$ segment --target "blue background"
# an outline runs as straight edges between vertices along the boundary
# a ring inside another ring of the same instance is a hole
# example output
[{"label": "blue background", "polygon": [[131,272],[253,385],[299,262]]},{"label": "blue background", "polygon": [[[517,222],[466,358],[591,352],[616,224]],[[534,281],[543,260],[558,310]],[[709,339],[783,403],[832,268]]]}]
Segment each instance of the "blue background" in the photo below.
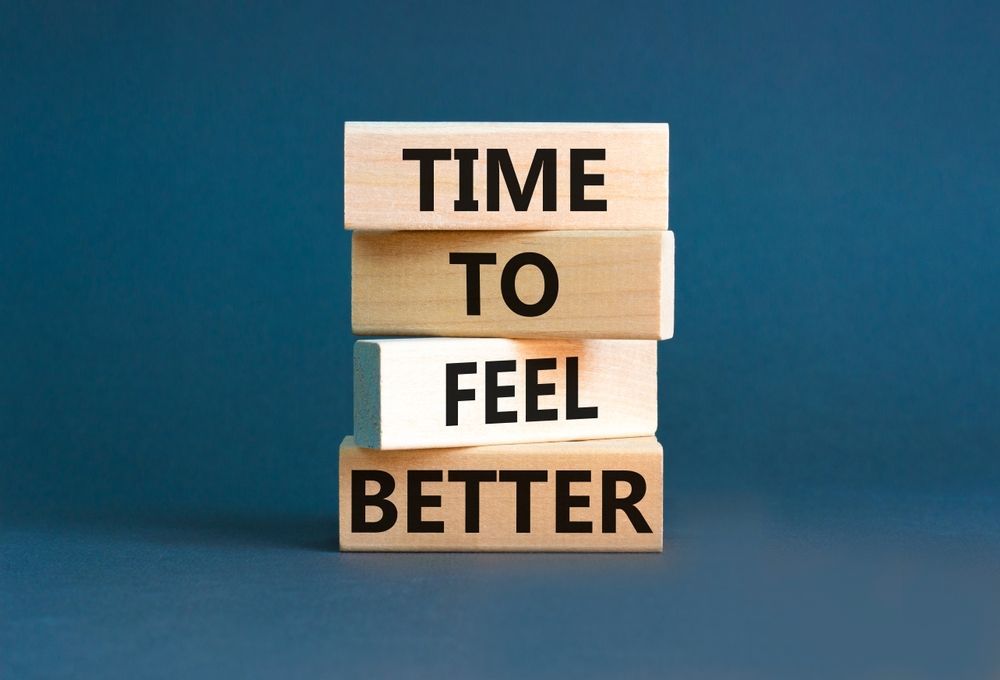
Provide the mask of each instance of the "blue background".
[{"label": "blue background", "polygon": [[[0,667],[13,677],[67,675],[465,674],[791,675],[1000,673],[1000,498],[1000,242],[1000,12],[996,3],[535,3],[240,4],[232,3],[3,3],[0,13],[0,343],[2,562],[0,572]],[[349,235],[342,229],[343,120],[499,120],[668,121],[671,125],[671,226],[677,237],[677,337],[660,345],[660,437],[666,449],[667,537],[663,556],[345,555],[336,553],[336,447],[351,428]]]}]

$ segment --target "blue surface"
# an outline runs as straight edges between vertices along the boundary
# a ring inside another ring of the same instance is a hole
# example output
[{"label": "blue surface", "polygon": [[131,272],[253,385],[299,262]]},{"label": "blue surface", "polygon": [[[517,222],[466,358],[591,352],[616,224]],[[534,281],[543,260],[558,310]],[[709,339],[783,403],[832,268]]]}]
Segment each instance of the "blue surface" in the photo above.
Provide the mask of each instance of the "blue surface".
[{"label": "blue surface", "polygon": [[303,677],[336,675],[346,677],[664,677],[996,677],[1000,669],[1000,511],[994,499],[831,494],[772,502],[675,497],[668,505],[669,526],[663,555],[357,554],[335,552],[335,517],[185,515],[99,518],[22,522],[4,535],[2,653],[10,677]]},{"label": "blue surface", "polygon": [[[1000,10],[995,3],[757,3],[750,5],[540,2],[523,5],[298,4],[291,6],[5,3],[0,9],[0,357],[0,530],[0,675],[155,676],[369,671],[421,675],[454,668],[472,675],[659,674],[675,671],[687,676],[997,675],[1000,452],[1000,238],[1000,84]],[[668,547],[663,556],[366,556],[336,554],[336,446],[350,428],[349,240],[342,222],[342,121],[347,120],[666,120],[671,123],[671,225],[677,236],[677,338],[660,345],[660,437],[667,451]]]}]

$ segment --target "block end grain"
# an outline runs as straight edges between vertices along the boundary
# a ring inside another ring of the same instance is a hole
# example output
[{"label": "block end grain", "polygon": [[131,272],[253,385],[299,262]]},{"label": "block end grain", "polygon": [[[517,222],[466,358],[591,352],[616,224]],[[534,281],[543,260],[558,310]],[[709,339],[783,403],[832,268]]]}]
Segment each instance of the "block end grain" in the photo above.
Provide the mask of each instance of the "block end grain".
[{"label": "block end grain", "polygon": [[362,340],[355,343],[354,354],[354,427],[356,444],[366,448],[381,448],[381,425],[380,420],[381,394],[380,345],[376,342]]},{"label": "block end grain", "polygon": [[660,311],[659,340],[671,339],[674,334],[675,296],[675,241],[673,231],[664,232],[661,242],[660,283],[659,289],[660,301]]}]

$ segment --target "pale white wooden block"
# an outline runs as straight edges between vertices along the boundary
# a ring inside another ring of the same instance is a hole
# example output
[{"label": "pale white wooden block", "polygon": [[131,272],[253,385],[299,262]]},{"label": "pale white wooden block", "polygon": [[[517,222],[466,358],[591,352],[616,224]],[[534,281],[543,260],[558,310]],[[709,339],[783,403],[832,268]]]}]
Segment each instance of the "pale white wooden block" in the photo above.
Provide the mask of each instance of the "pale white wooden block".
[{"label": "pale white wooden block", "polygon": [[[643,436],[655,434],[657,419],[656,341],[649,340],[517,340],[493,338],[420,338],[412,339],[362,340],[356,342],[354,360],[355,402],[355,436],[359,444],[369,448],[399,449]],[[449,391],[449,371],[454,379]]]},{"label": "pale white wooden block", "polygon": [[[345,124],[344,219],[347,229],[413,230],[434,229],[493,230],[667,229],[668,223],[668,158],[669,132],[667,124],[585,123],[439,123],[349,122]],[[421,162],[411,154],[431,149],[441,157],[426,164],[433,169],[433,183],[426,173],[425,186],[433,188],[433,207],[421,204]],[[504,170],[514,173],[513,186],[518,195],[533,185],[530,201],[519,211],[509,190]],[[575,201],[573,195],[586,201],[604,202],[601,210]],[[497,186],[495,210],[490,210],[489,189]],[[459,159],[458,149],[469,150],[476,158]],[[545,206],[546,181],[555,186]],[[537,158],[537,180],[528,180]],[[469,206],[476,200],[475,210],[460,210],[459,206]],[[489,182],[491,167],[497,180]]]}]

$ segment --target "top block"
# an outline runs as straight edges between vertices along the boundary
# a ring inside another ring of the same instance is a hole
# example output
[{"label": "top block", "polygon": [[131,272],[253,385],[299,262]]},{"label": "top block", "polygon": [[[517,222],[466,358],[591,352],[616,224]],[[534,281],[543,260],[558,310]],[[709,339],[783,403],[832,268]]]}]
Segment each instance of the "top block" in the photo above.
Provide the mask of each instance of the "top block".
[{"label": "top block", "polygon": [[344,205],[346,229],[401,230],[574,230],[605,229],[665,230],[668,226],[668,125],[603,123],[402,123],[346,122],[345,127]]}]

